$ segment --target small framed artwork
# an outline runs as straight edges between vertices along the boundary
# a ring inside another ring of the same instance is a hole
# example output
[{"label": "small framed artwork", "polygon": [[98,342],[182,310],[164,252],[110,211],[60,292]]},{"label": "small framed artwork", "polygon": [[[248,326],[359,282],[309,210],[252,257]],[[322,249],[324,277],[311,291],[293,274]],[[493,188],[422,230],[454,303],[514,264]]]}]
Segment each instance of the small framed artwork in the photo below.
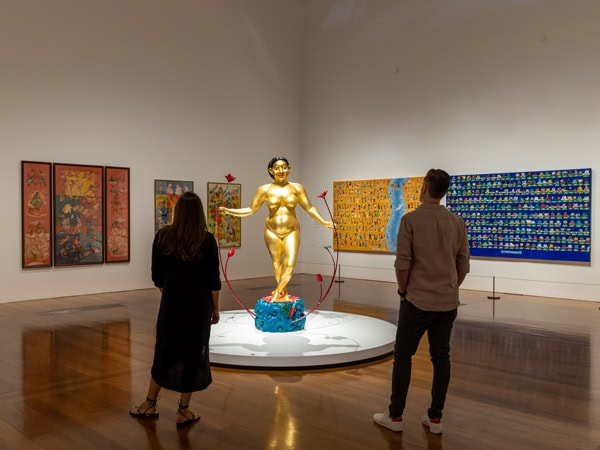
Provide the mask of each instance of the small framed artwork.
[{"label": "small framed artwork", "polygon": [[44,162],[21,161],[21,168],[22,250],[22,268],[52,267],[52,247],[53,237],[52,222],[51,163]]},{"label": "small framed artwork", "polygon": [[104,201],[103,167],[91,165],[55,164],[53,173],[54,235],[54,263],[55,267],[103,263],[104,257],[103,247],[104,227],[103,217]]},{"label": "small framed artwork", "polygon": [[225,247],[241,247],[241,218],[228,215],[223,215],[219,214],[219,207],[223,206],[229,208],[241,208],[241,184],[229,183],[207,182],[207,194],[208,198],[207,205],[208,216],[207,218],[209,231],[214,234],[220,246]]},{"label": "small framed artwork", "polygon": [[194,185],[193,181],[165,180],[155,180],[154,187],[155,222],[155,232],[157,232],[166,225],[172,224],[175,205],[183,193],[188,192],[193,192]]},{"label": "small framed artwork", "polygon": [[104,228],[106,236],[105,243],[105,263],[130,262],[130,169],[122,167],[112,167],[108,166],[104,168],[104,176],[106,187],[106,195],[104,216],[105,222]]}]

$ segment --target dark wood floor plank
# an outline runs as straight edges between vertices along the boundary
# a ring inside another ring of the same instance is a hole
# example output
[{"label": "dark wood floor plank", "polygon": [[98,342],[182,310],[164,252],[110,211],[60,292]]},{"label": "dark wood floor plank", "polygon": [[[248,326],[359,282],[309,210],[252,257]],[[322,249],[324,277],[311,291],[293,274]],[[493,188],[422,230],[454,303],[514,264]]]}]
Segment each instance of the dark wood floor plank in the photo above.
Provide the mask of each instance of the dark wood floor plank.
[{"label": "dark wood floor plank", "polygon": [[[152,289],[0,304],[0,449],[317,449],[493,449],[595,449],[600,443],[600,314],[597,303],[501,294],[501,300],[492,303],[485,292],[463,291],[452,343],[453,372],[444,419],[444,435],[432,436],[419,422],[428,405],[432,373],[425,339],[413,361],[413,377],[405,414],[405,431],[397,435],[372,423],[372,414],[387,407],[393,359],[389,357],[369,363],[332,369],[267,371],[214,368],[212,386],[193,396],[192,407],[202,415],[201,422],[181,430],[174,425],[178,394],[164,390],[159,401],[160,419],[140,420],[129,417],[128,408],[145,397],[154,345],[154,330],[159,301],[159,291]],[[322,308],[367,315],[394,323],[397,316],[398,301],[394,283],[345,279],[343,284],[335,286]],[[250,307],[273,282],[263,278],[231,282],[236,292]],[[295,276],[291,292],[304,298],[309,309],[320,293],[313,276]],[[223,290],[222,309],[241,309],[230,292]]]}]

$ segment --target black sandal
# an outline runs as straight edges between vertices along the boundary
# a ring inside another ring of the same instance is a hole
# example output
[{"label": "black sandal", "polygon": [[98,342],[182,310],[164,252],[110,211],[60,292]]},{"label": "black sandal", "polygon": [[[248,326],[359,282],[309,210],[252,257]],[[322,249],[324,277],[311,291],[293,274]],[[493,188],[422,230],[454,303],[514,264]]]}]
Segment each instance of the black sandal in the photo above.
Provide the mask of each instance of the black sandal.
[{"label": "black sandal", "polygon": [[[141,404],[130,409],[129,414],[134,417],[153,418],[157,418],[159,415],[158,411],[156,407],[158,397],[153,400],[146,396],[146,400]],[[149,409],[154,409],[154,413],[148,413]],[[143,408],[145,402],[149,406]]]},{"label": "black sandal", "polygon": [[[184,417],[186,419],[182,421],[176,421],[176,425],[178,426],[182,426],[190,424],[197,421],[201,419],[200,415],[198,415],[193,411],[188,409],[189,408],[189,403],[188,405],[184,405],[179,401],[177,413]],[[186,410],[187,408],[191,414],[190,418],[187,414],[185,414],[181,411]]]}]

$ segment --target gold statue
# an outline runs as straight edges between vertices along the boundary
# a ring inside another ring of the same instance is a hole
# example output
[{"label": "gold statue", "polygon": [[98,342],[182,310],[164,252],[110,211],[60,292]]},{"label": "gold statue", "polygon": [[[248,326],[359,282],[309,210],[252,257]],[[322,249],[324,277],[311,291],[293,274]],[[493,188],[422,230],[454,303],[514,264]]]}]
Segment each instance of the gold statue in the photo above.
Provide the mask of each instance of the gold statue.
[{"label": "gold statue", "polygon": [[269,214],[266,220],[264,235],[265,242],[271,257],[277,286],[272,293],[272,301],[288,301],[287,285],[291,279],[297,258],[300,241],[300,225],[295,212],[295,208],[298,203],[315,221],[328,228],[333,229],[333,223],[324,219],[310,201],[304,187],[300,184],[288,180],[291,167],[286,157],[273,157],[268,165],[268,172],[274,182],[258,187],[249,207],[234,209],[223,207],[219,208],[221,213],[241,217],[245,217],[253,214],[258,211],[263,203],[267,203]]}]

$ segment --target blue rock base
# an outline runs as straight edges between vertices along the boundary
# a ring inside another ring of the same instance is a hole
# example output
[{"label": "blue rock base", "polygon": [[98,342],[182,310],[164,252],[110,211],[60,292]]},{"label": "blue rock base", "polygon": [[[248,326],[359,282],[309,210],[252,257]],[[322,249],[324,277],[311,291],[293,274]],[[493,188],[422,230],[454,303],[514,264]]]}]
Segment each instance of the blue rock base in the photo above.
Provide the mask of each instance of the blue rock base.
[{"label": "blue rock base", "polygon": [[259,330],[266,332],[279,333],[298,331],[303,330],[307,319],[304,316],[305,310],[304,301],[302,298],[290,296],[290,300],[283,302],[272,302],[270,296],[258,300],[254,308],[255,318],[255,327]]}]

